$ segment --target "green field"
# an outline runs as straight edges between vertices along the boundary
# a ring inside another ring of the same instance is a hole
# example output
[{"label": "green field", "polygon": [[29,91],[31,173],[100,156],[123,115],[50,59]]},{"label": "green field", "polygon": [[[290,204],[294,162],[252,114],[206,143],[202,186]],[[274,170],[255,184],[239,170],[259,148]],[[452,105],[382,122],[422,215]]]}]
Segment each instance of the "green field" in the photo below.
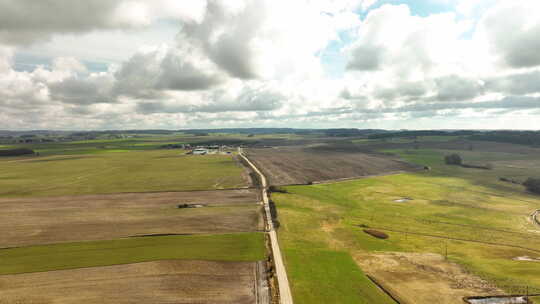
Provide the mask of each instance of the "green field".
[{"label": "green field", "polygon": [[[432,171],[415,174],[406,174],[373,178],[330,184],[286,187],[288,194],[273,193],[272,198],[277,205],[281,225],[279,235],[290,276],[294,297],[303,303],[335,303],[332,286],[342,286],[341,297],[350,300],[359,293],[375,293],[373,285],[359,279],[352,284],[347,276],[324,275],[324,284],[320,283],[320,276],[312,276],[309,272],[294,271],[302,266],[297,263],[316,264],[323,269],[341,269],[341,259],[320,259],[319,254],[329,251],[348,253],[352,257],[377,252],[427,252],[443,254],[448,247],[448,259],[462,265],[471,272],[496,284],[503,289],[511,291],[513,287],[530,286],[531,290],[540,290],[540,263],[516,261],[512,259],[521,256],[540,257],[540,234],[531,232],[534,228],[526,218],[532,211],[540,208],[540,198],[527,194],[521,186],[500,182],[497,176],[515,173],[513,168],[496,165],[494,170],[481,170],[447,166],[442,164],[444,151],[415,150],[411,151],[396,151],[408,160],[433,167]],[[376,239],[362,232],[362,228],[368,226],[385,232],[391,236],[386,240]],[[510,155],[494,153],[489,155],[489,161],[509,161]],[[464,158],[477,161],[484,161],[486,156],[471,152]],[[406,203],[399,203],[394,201],[406,197],[414,199]],[[382,296],[378,300],[384,304],[388,299]],[[526,174],[535,174],[535,168],[531,168]],[[378,303],[372,298],[365,303]],[[310,293],[317,294],[317,297],[309,297]]]},{"label": "green field", "polygon": [[38,272],[135,263],[151,261],[174,259],[224,261],[258,261],[266,259],[266,251],[264,243],[264,233],[240,233],[238,234],[179,236],[167,236],[145,237],[104,241],[81,242],[5,249],[0,250],[0,275]]},{"label": "green field", "polygon": [[295,300],[300,303],[363,303],[367,304],[376,303],[388,304],[395,303],[379,289],[374,286],[358,267],[348,253],[344,252],[325,250],[313,250],[295,249],[283,251],[286,257],[288,277],[292,285],[293,296]]},{"label": "green field", "polygon": [[104,153],[100,154],[38,157],[12,160],[4,159],[0,161],[0,197],[75,195],[126,192],[168,191],[191,190],[221,189],[247,186],[242,174],[244,169],[236,163],[230,155],[189,156],[178,150],[154,150],[119,153]]}]

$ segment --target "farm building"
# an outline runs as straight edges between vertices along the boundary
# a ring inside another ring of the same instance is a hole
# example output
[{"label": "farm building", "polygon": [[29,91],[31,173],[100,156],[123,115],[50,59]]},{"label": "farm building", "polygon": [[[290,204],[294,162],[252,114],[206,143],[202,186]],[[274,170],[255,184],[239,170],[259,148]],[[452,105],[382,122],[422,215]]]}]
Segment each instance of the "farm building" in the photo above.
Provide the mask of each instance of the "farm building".
[{"label": "farm building", "polygon": [[197,148],[198,149],[194,149],[192,154],[195,155],[204,155],[208,154],[208,150],[207,149]]}]

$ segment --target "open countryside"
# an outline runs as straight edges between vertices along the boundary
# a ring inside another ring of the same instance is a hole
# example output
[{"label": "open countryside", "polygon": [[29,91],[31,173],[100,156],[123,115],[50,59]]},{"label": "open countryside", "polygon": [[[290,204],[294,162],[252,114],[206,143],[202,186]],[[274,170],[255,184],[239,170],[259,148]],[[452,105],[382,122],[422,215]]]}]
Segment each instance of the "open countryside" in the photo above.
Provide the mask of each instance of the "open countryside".
[{"label": "open countryside", "polygon": [[0,304],[540,304],[540,0],[113,0],[0,0]]},{"label": "open countryside", "polygon": [[[74,138],[63,135],[36,136],[32,143],[9,143],[10,151],[29,148],[34,154],[1,157],[0,162],[5,176],[0,183],[5,192],[0,200],[3,235],[0,240],[0,282],[4,281],[0,296],[10,301],[83,301],[91,303],[141,303],[152,299],[159,303],[172,299],[210,303],[277,303],[284,301],[284,286],[290,287],[292,303],[459,303],[492,297],[509,301],[528,296],[532,302],[540,292],[540,226],[536,211],[540,209],[540,197],[523,185],[532,177],[540,175],[540,147],[504,142],[490,132],[445,132],[437,137],[385,132],[364,134],[361,130],[343,137],[328,136],[328,131],[311,131],[309,135],[299,135],[293,130],[286,134],[269,129],[265,135],[252,135],[234,130],[200,136],[177,132],[150,137],[141,130],[136,140],[108,139],[106,143],[116,150],[123,145],[125,150],[112,152],[101,146],[111,134],[104,132],[95,139]],[[82,145],[95,153],[68,154],[73,145]],[[270,249],[271,229],[276,233],[280,256]],[[51,281],[37,294],[28,291],[40,280]],[[67,182],[85,171],[94,173],[72,183]],[[261,192],[261,177],[267,180],[268,194]],[[132,292],[119,298],[113,287]],[[459,164],[452,164],[449,155],[459,155]],[[190,153],[197,148],[210,152],[202,154]],[[276,258],[282,258],[283,268],[276,267]],[[481,133],[493,141],[477,140]],[[267,206],[262,205],[263,195],[268,195]],[[43,184],[25,182],[43,180]]]}]

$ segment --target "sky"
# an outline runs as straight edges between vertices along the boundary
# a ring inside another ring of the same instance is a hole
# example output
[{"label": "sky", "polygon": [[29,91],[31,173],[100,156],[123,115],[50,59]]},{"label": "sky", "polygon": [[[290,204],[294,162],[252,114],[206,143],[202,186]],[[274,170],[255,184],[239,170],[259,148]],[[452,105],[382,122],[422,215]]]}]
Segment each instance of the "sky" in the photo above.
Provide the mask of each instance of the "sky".
[{"label": "sky", "polygon": [[540,0],[171,0],[0,0],[0,130],[52,129],[63,130],[228,128],[247,127],[429,129],[540,129]]}]

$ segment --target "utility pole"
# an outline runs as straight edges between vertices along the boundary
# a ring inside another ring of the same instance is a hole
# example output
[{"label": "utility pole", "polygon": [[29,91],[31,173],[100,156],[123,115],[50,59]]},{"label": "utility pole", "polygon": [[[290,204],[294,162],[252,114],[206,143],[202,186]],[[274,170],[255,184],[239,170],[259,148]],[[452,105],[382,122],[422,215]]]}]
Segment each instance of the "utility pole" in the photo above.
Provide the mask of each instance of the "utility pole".
[{"label": "utility pole", "polygon": [[445,260],[447,260],[448,254],[448,245],[446,240],[445,242]]}]

